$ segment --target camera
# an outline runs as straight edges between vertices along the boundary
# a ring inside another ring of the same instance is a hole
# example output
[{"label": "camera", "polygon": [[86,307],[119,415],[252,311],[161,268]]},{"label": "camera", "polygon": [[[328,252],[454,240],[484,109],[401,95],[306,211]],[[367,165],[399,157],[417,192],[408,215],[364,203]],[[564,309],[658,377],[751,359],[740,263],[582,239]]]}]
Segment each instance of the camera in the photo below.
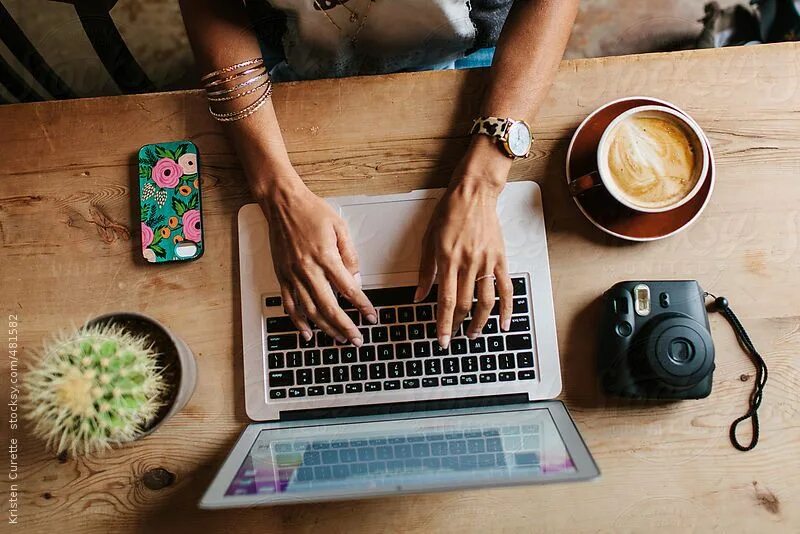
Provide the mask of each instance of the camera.
[{"label": "camera", "polygon": [[677,281],[633,281],[619,282],[605,293],[598,360],[598,371],[603,388],[608,394],[637,399],[697,399],[706,397],[711,393],[714,365],[714,348],[704,300],[704,292],[695,280]]}]

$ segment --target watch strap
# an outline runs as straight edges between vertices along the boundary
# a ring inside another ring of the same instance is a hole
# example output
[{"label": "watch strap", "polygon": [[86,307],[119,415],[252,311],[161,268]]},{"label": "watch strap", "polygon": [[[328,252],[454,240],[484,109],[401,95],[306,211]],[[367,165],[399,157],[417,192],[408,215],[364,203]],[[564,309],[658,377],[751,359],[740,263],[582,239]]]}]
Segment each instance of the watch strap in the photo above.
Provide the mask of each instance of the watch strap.
[{"label": "watch strap", "polygon": [[497,139],[504,139],[512,122],[509,118],[489,117],[480,117],[474,120],[472,127],[470,130],[470,135],[475,134],[481,134],[496,138]]}]

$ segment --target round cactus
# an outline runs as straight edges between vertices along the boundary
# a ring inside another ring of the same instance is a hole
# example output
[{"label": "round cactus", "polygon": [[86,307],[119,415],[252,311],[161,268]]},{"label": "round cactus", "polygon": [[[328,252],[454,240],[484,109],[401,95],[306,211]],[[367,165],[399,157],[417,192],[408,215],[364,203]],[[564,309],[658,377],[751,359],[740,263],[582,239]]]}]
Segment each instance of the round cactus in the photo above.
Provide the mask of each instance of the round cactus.
[{"label": "round cactus", "polygon": [[33,422],[33,433],[47,441],[48,446],[59,452],[68,451],[74,454],[85,454],[107,449],[113,445],[133,441],[152,422],[162,405],[166,386],[155,353],[145,337],[132,335],[119,326],[102,325],[82,328],[70,335],[62,335],[40,352],[37,361],[30,369],[25,380],[28,411],[25,417]]}]

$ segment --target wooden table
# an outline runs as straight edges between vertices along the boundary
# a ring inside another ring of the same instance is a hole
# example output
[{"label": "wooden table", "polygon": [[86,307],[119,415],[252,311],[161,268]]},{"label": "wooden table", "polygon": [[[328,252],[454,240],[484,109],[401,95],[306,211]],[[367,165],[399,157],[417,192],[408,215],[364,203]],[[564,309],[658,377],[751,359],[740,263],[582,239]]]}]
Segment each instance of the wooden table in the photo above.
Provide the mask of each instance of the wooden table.
[{"label": "wooden table", "polygon": [[[235,213],[250,198],[230,146],[206,112],[203,95],[197,91],[0,107],[0,215],[2,312],[19,315],[23,360],[52,332],[110,310],[137,310],[157,317],[185,339],[198,356],[199,384],[190,405],[155,435],[99,458],[58,459],[19,429],[21,464],[19,522],[26,532],[390,531],[597,531],[798,532],[800,526],[800,94],[800,44],[783,45],[563,62],[553,89],[535,123],[537,141],[533,158],[513,166],[512,179],[533,178],[543,186],[564,381],[564,397],[604,474],[594,483],[450,493],[354,502],[215,512],[198,511],[197,501],[247,421],[244,413]],[[321,194],[384,193],[444,185],[465,143],[470,118],[476,114],[486,75],[483,71],[421,73],[279,85],[273,97],[294,164],[313,190]],[[688,231],[661,242],[629,245],[600,233],[581,217],[564,188],[564,154],[569,138],[580,120],[601,103],[636,93],[669,99],[693,114],[711,138],[719,166],[717,189],[705,215]],[[709,399],[655,406],[603,399],[592,376],[599,294],[619,279],[696,277],[706,289],[728,296],[769,364],[771,378],[763,398],[761,443],[753,453],[736,452],[728,442],[728,424],[745,410],[755,373],[721,316],[711,318],[718,353],[713,393]],[[154,267],[136,262],[135,153],[143,143],[186,138],[198,144],[203,158],[206,255],[195,263]],[[175,475],[172,484],[159,489],[157,469]],[[2,356],[2,389],[8,391],[9,361]],[[5,450],[10,430],[3,423],[2,442]],[[3,476],[0,489],[9,491],[9,481]]]}]

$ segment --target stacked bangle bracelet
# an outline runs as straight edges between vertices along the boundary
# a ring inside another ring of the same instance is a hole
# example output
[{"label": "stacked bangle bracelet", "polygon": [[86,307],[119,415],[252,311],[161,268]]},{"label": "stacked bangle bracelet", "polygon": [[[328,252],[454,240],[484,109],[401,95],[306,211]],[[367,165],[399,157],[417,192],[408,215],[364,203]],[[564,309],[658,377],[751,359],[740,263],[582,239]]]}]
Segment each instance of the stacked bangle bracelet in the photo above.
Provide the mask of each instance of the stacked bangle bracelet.
[{"label": "stacked bangle bracelet", "polygon": [[[213,118],[221,122],[232,122],[244,119],[255,113],[272,95],[272,83],[262,58],[254,58],[208,73],[201,77],[209,102],[209,111]],[[213,109],[213,103],[233,101],[253,94],[262,91],[256,99],[242,109],[225,112],[218,112]],[[225,85],[244,78],[244,80],[229,87]],[[254,84],[252,88],[240,90]]]}]

